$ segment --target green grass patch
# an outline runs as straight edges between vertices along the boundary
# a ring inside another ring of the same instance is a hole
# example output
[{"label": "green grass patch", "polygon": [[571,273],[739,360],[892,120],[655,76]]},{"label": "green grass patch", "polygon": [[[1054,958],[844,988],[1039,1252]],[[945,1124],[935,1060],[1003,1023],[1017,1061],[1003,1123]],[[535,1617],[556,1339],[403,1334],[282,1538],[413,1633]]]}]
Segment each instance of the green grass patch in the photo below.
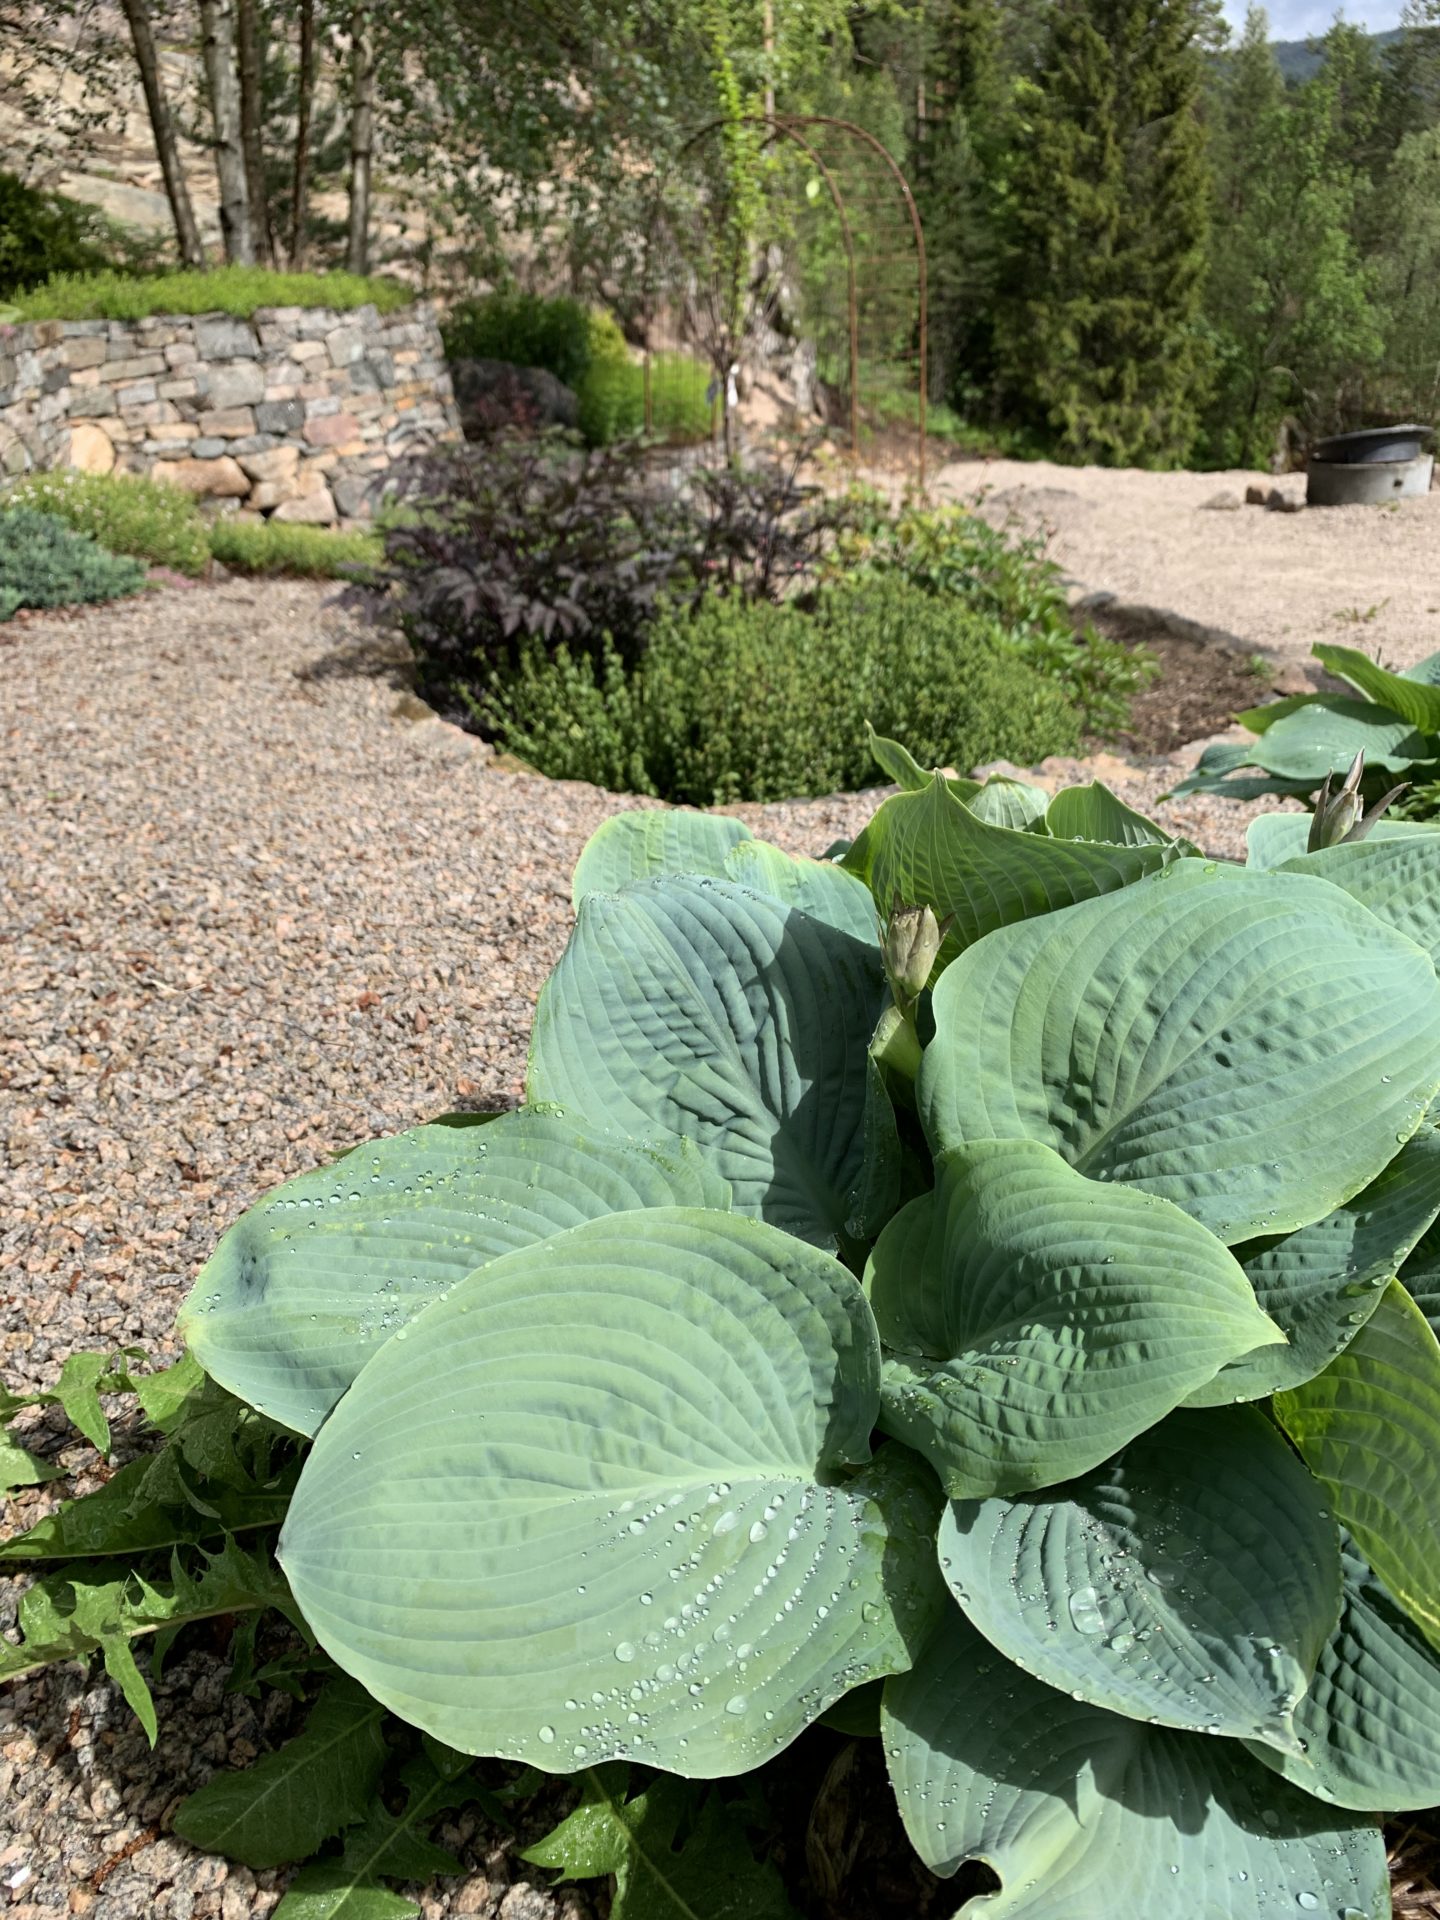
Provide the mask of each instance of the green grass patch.
[{"label": "green grass patch", "polygon": [[258,575],[287,575],[311,578],[345,577],[378,565],[383,557],[383,542],[378,534],[360,530],[338,531],[320,527],[270,521],[258,523],[221,518],[209,527],[209,551],[215,559],[234,571]]},{"label": "green grass patch", "polygon": [[290,306],[350,310],[371,303],[384,313],[406,306],[416,298],[414,291],[386,278],[336,273],[287,273],[263,268],[231,266],[211,270],[132,276],[112,271],[57,275],[19,297],[15,306],[22,320],[135,320],[163,314],[194,315],[220,311],[244,319],[261,307]]},{"label": "green grass patch", "polygon": [[177,488],[136,474],[85,474],[63,469],[33,473],[9,485],[2,498],[5,507],[27,507],[55,516],[77,532],[87,535],[110,553],[124,555],[193,576],[205,573],[210,554],[206,525],[191,497]]},{"label": "green grass patch", "polygon": [[[578,388],[580,430],[588,445],[600,446],[645,432],[644,366],[631,361],[596,361],[591,363]],[[669,442],[693,442],[710,437],[714,407],[707,396],[711,375],[707,365],[684,354],[664,353],[653,356],[651,367],[651,431],[654,438]]]}]

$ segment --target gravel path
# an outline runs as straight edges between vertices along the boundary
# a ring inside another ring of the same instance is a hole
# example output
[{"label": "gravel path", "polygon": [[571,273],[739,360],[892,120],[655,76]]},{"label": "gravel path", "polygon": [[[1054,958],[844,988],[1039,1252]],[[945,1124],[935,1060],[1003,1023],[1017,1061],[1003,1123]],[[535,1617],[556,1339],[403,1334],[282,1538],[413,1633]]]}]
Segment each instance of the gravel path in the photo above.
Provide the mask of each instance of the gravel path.
[{"label": "gravel path", "polygon": [[[506,1105],[518,1096],[533,1002],[569,931],[568,875],[589,832],[625,802],[590,788],[497,771],[477,743],[419,712],[391,648],[340,623],[317,586],[231,582],[0,628],[0,1315],[0,1380],[15,1390],[49,1381],[69,1350],[135,1343],[161,1354],[188,1281],[225,1226],[264,1189],[356,1142],[456,1107]],[[223,1669],[199,1648],[170,1667],[160,1698],[161,1743],[154,1755],[108,1686],[63,1669],[0,1696],[0,1907],[20,1920],[90,1912],[102,1920],[244,1920],[274,1907],[277,1881],[194,1853],[164,1833],[178,1799],[218,1766],[245,1760],[283,1728],[284,1699],[265,1708],[223,1693]],[[425,1898],[426,1919],[590,1920],[585,1892],[541,1893],[497,1836],[467,1819],[443,1837],[474,1869]],[[874,807],[874,795],[740,810],[764,834],[799,852],[854,834]],[[1245,809],[1214,800],[1180,803],[1161,815],[1215,853],[1241,853]],[[1178,776],[1181,757],[1141,767],[1107,759],[1100,771],[1141,807]],[[87,1458],[53,1423],[24,1416],[65,1462]],[[8,1530],[39,1514],[44,1494],[17,1499]]]},{"label": "gravel path", "polygon": [[[1348,644],[1404,667],[1440,649],[1440,491],[1382,506],[1355,506],[1284,513],[1240,505],[1248,483],[1278,488],[1293,501],[1304,501],[1305,476],[1236,472],[1195,473],[1060,467],[1051,463],[991,460],[951,462],[937,476],[937,491],[956,500],[983,498],[982,511],[995,522],[1052,529],[1051,555],[1084,588],[1115,593],[1122,601],[1174,612],[1288,663],[1308,662],[1315,641]],[[1233,501],[1233,511],[1215,509],[1216,499]]]}]

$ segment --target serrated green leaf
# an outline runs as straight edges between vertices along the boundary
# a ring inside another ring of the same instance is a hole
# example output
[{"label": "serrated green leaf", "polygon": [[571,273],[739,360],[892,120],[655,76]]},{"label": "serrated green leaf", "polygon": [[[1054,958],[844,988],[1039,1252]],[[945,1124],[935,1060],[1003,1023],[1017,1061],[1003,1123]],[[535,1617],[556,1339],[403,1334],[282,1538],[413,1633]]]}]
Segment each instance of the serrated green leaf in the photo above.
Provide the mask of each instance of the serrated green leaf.
[{"label": "serrated green leaf", "polygon": [[732,1186],[734,1206],[819,1245],[832,1246],[851,1228],[857,1192],[867,1171],[867,1127],[874,1123],[874,1089],[867,1044],[889,995],[877,942],[861,941],[803,913],[725,881],[671,877],[635,883],[619,895],[588,894],[564,954],[539,996],[526,1081],[531,1100],[559,1103],[625,1128],[660,1126],[697,1144],[703,1159]]},{"label": "serrated green leaf", "polygon": [[598,1220],[494,1262],[430,1309],[370,1361],[315,1440],[278,1551],[303,1612],[329,1655],[404,1718],[463,1750],[523,1760],[560,1773],[631,1757],[694,1777],[737,1774],[780,1751],[844,1691],[906,1663],[941,1594],[932,1545],[940,1495],[925,1467],[896,1446],[868,1458],[878,1399],[879,1352],[869,1311],[855,1279],[832,1257],[750,1219],[674,1208]]},{"label": "serrated green leaf", "polygon": [[602,824],[588,842],[575,871],[572,890],[576,909],[589,892],[616,892],[637,881],[668,875],[703,876],[730,881],[806,913],[839,930],[867,942],[879,938],[875,907],[864,885],[833,862],[797,857],[753,838],[741,823],[719,816],[643,810],[619,814]]},{"label": "serrated green leaf", "polygon": [[428,1752],[416,1756],[400,1773],[407,1798],[398,1814],[372,1798],[364,1822],[347,1833],[340,1858],[316,1861],[301,1869],[275,1911],[274,1920],[401,1920],[417,1911],[411,1903],[381,1887],[383,1879],[420,1880],[463,1872],[460,1861],[427,1837],[440,1814],[463,1805],[473,1794],[466,1773],[438,1766]]},{"label": "serrated green leaf", "polygon": [[[611,1920],[793,1920],[794,1912],[774,1866],[756,1861],[740,1824],[731,1816],[717,1794],[671,1778],[655,1777],[634,1797],[627,1797],[627,1767],[617,1764],[585,1771],[581,1804],[545,1838],[521,1853],[525,1861],[559,1871],[562,1882],[613,1874],[616,1881]],[[705,1794],[697,1815],[688,1817],[701,1793]],[[686,1829],[682,1844],[677,1844],[683,1824]]]},{"label": "serrated green leaf", "polygon": [[55,1661],[86,1658],[98,1649],[145,1722],[153,1743],[154,1722],[147,1689],[127,1650],[130,1641],[218,1615],[272,1606],[301,1625],[286,1583],[266,1552],[252,1555],[228,1538],[216,1553],[199,1553],[189,1565],[174,1553],[168,1578],[147,1578],[133,1569],[105,1562],[72,1565],[33,1583],[22,1596],[18,1614],[21,1642],[0,1644],[0,1682],[21,1678]]},{"label": "serrated green leaf", "polygon": [[933,993],[934,1038],[924,1055],[916,1090],[927,1133],[936,1150],[980,1140],[1034,1138],[1091,1178],[1127,1183],[1172,1200],[1229,1245],[1303,1226],[1332,1211],[1379,1174],[1418,1126],[1440,1080],[1440,988],[1428,956],[1327,882],[1306,875],[1257,873],[1184,859],[1159,876],[1114,895],[992,934],[950,966]]},{"label": "serrated green leaf", "polygon": [[[203,1268],[179,1316],[178,1329],[206,1371],[245,1400],[297,1432],[312,1434],[369,1357],[394,1331],[486,1261],[603,1213],[667,1204],[727,1207],[730,1189],[684,1141],[638,1137],[564,1115],[523,1109],[475,1129],[432,1124],[362,1146],[334,1166],[288,1181],[240,1218]],[[195,1452],[206,1435],[222,1455],[230,1440],[225,1418],[188,1431],[191,1459],[206,1472]]]},{"label": "serrated green leaf", "polygon": [[1399,1151],[1388,1167],[1361,1193],[1324,1218],[1289,1235],[1246,1243],[1233,1249],[1262,1309],[1284,1331],[1288,1345],[1268,1345],[1223,1368],[1213,1381],[1189,1394],[1187,1404],[1194,1407],[1222,1406],[1241,1399],[1258,1400],[1314,1379],[1351,1342],[1379,1303],[1386,1285],[1440,1212],[1440,1132],[1427,1122]]},{"label": "serrated green leaf", "polygon": [[1329,1803],[1364,1811],[1379,1807],[1391,1812],[1429,1808],[1440,1800],[1440,1658],[1348,1539],[1342,1542],[1343,1598],[1339,1622],[1322,1650],[1312,1683],[1296,1709],[1294,1725],[1304,1750],[1282,1754],[1254,1744],[1249,1750],[1295,1785]]},{"label": "serrated green leaf", "polygon": [[3,1434],[0,1434],[0,1494],[7,1494],[16,1489],[39,1485],[63,1476],[63,1469],[33,1455]]},{"label": "serrated green leaf", "polygon": [[320,1694],[300,1734],[244,1770],[217,1775],[185,1800],[174,1818],[175,1830],[191,1844],[259,1869],[305,1859],[343,1829],[366,1817],[388,1750],[383,1736],[384,1708],[354,1682],[342,1676],[331,1680]]},{"label": "serrated green leaf", "polygon": [[1226,1361],[1283,1336],[1261,1312],[1239,1266],[1224,1246],[1178,1207],[1152,1195],[1084,1178],[1038,1141],[976,1142],[938,1157],[936,1192],[911,1202],[879,1236],[865,1279],[886,1353],[882,1384],[882,1424],[929,1459],[952,1496],[980,1498],[1063,1482],[1097,1465],[1177,1406]]},{"label": "serrated green leaf", "polygon": [[64,1363],[53,1393],[69,1420],[98,1451],[105,1452],[110,1445],[110,1429],[99,1399],[99,1384],[112,1369],[108,1355],[97,1353],[73,1353]]},{"label": "serrated green leaf", "polygon": [[945,1578],[970,1619],[1007,1657],[1054,1688],[1131,1718],[1191,1731],[1259,1739],[1289,1751],[1298,1745],[1291,1719],[1339,1613],[1340,1573],[1338,1530],[1322,1510],[1323,1494],[1270,1422],[1250,1407],[1174,1413],[1085,1478],[1013,1500],[953,1501],[940,1527],[939,1550]]},{"label": "serrated green leaf", "polygon": [[175,1364],[163,1370],[134,1379],[134,1389],[138,1401],[150,1425],[163,1433],[168,1433],[193,1415],[205,1400],[206,1375],[192,1354],[187,1353]]},{"label": "serrated green leaf", "polygon": [[941,971],[961,952],[995,929],[1120,889],[1158,870],[1174,857],[1173,845],[1121,847],[1055,839],[1043,834],[988,823],[953,793],[942,776],[936,775],[922,792],[897,795],[883,802],[842,863],[868,883],[878,905],[886,912],[896,897],[906,904],[930,906],[939,917],[952,916],[952,926],[940,950],[935,972]]},{"label": "serrated green leaf", "polygon": [[1385,708],[1425,735],[1440,734],[1440,687],[1426,681],[1388,671],[1355,648],[1317,642],[1311,651],[1331,674],[1346,681],[1379,706]]},{"label": "serrated green leaf", "polygon": [[1203,1912],[1207,1920],[1253,1920],[1256,1915],[1358,1915],[1380,1920],[1390,1907],[1385,1847],[1375,1822],[1338,1813],[1281,1782],[1234,1741],[1208,1739],[1108,1713],[1046,1686],[999,1656],[957,1609],[911,1673],[887,1682],[881,1723],[891,1778],[910,1839],[931,1870],[949,1876],[966,1860],[983,1860],[1000,1877],[1001,1889],[964,1902],[956,1920],[1136,1920]]},{"label": "serrated green leaf", "polygon": [[1315,1380],[1274,1400],[1275,1415],[1329,1495],[1336,1513],[1384,1584],[1435,1645],[1440,1646],[1440,1594],[1434,1574],[1440,1562],[1440,1344],[1404,1287],[1394,1280],[1352,1343]]}]

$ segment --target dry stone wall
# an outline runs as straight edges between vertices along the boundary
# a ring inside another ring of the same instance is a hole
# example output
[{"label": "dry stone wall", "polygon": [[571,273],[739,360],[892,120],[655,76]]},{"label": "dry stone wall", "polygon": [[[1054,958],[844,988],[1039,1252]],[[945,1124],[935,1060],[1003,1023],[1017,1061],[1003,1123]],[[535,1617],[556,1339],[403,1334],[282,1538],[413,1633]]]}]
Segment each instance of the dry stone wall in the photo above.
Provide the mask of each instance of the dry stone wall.
[{"label": "dry stone wall", "polygon": [[369,516],[393,462],[461,434],[433,307],[419,304],[384,316],[371,305],[344,312],[311,308],[261,308],[248,320],[222,315],[156,316],[136,321],[47,321],[0,327],[0,477],[67,465],[91,471],[135,471],[171,482],[225,511],[325,526]]}]

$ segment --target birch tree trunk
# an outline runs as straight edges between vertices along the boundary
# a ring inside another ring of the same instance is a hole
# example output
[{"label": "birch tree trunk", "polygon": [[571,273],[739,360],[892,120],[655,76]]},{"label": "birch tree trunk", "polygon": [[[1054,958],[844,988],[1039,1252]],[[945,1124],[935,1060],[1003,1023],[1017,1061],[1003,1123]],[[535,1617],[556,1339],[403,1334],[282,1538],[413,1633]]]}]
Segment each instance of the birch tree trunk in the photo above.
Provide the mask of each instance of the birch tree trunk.
[{"label": "birch tree trunk", "polygon": [[299,0],[299,62],[296,142],[294,162],[289,258],[291,270],[299,270],[303,266],[307,245],[310,142],[316,69],[315,13],[314,0]]},{"label": "birch tree trunk", "polygon": [[237,0],[237,33],[239,65],[241,133],[248,201],[251,211],[252,232],[257,255],[266,266],[273,263],[274,249],[265,180],[263,146],[263,61],[258,0]]},{"label": "birch tree trunk", "polygon": [[350,197],[347,270],[362,275],[368,271],[372,152],[373,147],[375,55],[373,14],[367,0],[358,0],[351,13],[352,69]]},{"label": "birch tree trunk", "polygon": [[222,235],[227,261],[234,264],[253,265],[256,257],[247,184],[241,124],[240,91],[236,59],[235,0],[200,0],[203,54],[211,101]]},{"label": "birch tree trunk", "polygon": [[146,0],[123,0],[167,196],[171,208],[180,257],[184,266],[204,268],[205,256],[178,150],[174,127],[163,87]]}]

